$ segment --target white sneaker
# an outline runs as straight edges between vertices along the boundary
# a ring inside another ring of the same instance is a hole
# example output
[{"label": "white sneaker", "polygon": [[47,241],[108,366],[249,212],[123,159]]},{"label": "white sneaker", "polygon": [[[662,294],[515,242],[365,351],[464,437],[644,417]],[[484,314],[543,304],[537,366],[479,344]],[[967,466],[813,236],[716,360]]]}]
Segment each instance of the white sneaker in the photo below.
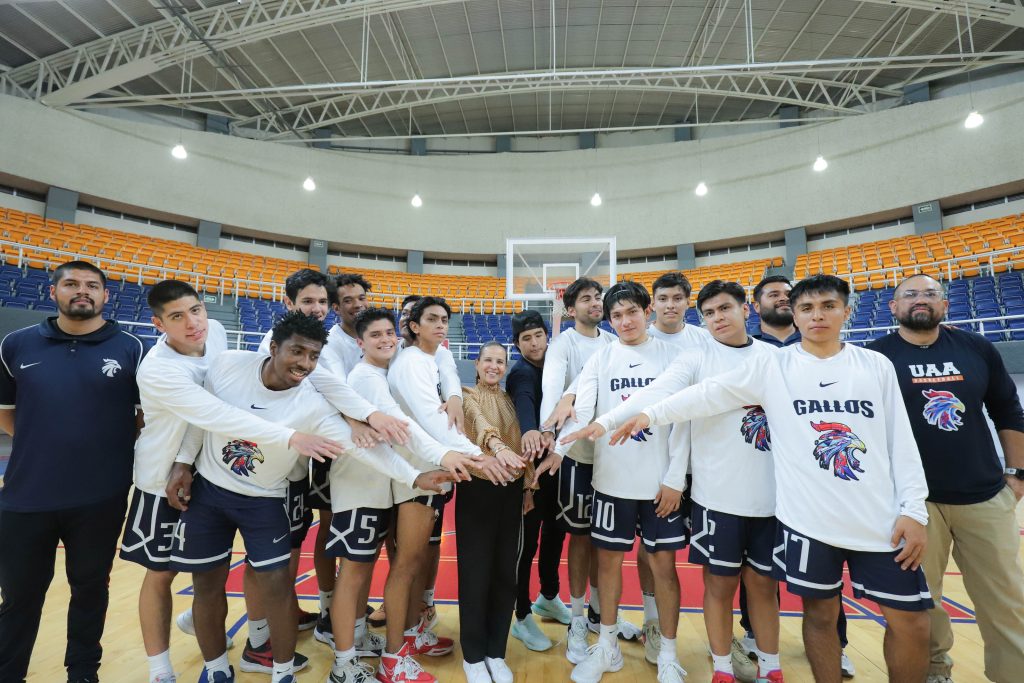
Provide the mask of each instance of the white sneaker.
[{"label": "white sneaker", "polygon": [[553,646],[551,640],[543,633],[535,622],[532,614],[527,614],[525,618],[521,621],[517,620],[512,625],[510,633],[512,637],[519,639],[529,650],[536,651],[544,651],[549,649]]},{"label": "white sneaker", "polygon": [[675,660],[670,662],[659,662],[657,679],[659,683],[685,683],[685,678],[687,674],[686,670]]},{"label": "white sneaker", "polygon": [[485,657],[485,661],[486,667],[492,679],[493,683],[513,683],[514,678],[513,673],[507,665],[504,659],[500,658],[493,658]]},{"label": "white sneaker", "polygon": [[574,667],[570,679],[575,683],[598,683],[605,672],[616,672],[621,670],[624,664],[621,652],[617,645],[613,648],[608,647],[599,642],[588,649],[586,658],[579,664]]},{"label": "white sneaker", "polygon": [[586,617],[573,617],[567,631],[566,646],[566,656],[569,661],[574,664],[579,664],[587,657],[588,649],[588,643],[587,638],[588,630],[586,622]]},{"label": "white sneaker", "polygon": [[362,663],[357,659],[353,659],[348,661],[339,669],[333,667],[326,683],[375,683],[375,673],[374,669]]},{"label": "white sneaker", "polygon": [[640,641],[643,635],[643,632],[641,628],[627,621],[623,620],[621,616],[617,619],[618,637],[620,639],[630,641]]},{"label": "white sneaker", "polygon": [[[195,636],[194,622],[191,607],[183,612],[177,615],[175,622],[179,630],[189,635]],[[233,638],[229,635],[225,633],[226,641],[226,649],[229,650],[233,648]]]},{"label": "white sneaker", "polygon": [[[853,678],[855,675],[855,668],[853,662],[843,650],[841,654],[841,673],[844,678]],[[939,679],[938,683],[952,683],[952,680],[947,677],[945,680]]]},{"label": "white sneaker", "polygon": [[368,630],[364,633],[363,637],[354,643],[357,657],[379,657],[385,648],[386,642],[385,637]]},{"label": "white sneaker", "polygon": [[559,596],[549,600],[541,594],[537,598],[531,606],[531,611],[539,617],[554,620],[566,625],[570,624],[571,618],[571,612],[570,608],[566,606]]},{"label": "white sneaker", "polygon": [[926,680],[926,683],[953,683],[953,680],[950,676],[942,674],[929,674]]},{"label": "white sneaker", "polygon": [[464,661],[463,665],[464,671],[466,677],[467,683],[493,683],[489,674],[485,662],[480,662],[472,664]]},{"label": "white sneaker", "polygon": [[645,623],[643,629],[643,639],[645,650],[645,659],[652,664],[658,664],[658,657],[660,652],[662,635],[660,631],[659,622],[652,620]]},{"label": "white sneaker", "polygon": [[734,637],[732,640],[730,654],[735,678],[742,683],[754,683],[758,673],[758,665],[744,649],[743,645]]},{"label": "white sneaker", "polygon": [[172,673],[159,674],[155,677],[151,679],[150,683],[177,683],[176,674]]},{"label": "white sneaker", "polygon": [[756,658],[757,654],[756,641],[752,634],[746,632],[743,637],[737,641],[734,637],[734,642],[737,643],[744,655],[750,658]]}]

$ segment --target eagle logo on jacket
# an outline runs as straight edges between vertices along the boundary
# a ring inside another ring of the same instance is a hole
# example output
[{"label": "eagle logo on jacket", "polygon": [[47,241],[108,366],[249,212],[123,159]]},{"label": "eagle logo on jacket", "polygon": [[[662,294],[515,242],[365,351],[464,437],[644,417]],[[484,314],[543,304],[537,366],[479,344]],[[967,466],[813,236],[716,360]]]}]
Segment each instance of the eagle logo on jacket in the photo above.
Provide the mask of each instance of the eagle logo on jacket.
[{"label": "eagle logo on jacket", "polygon": [[766,415],[760,404],[750,406],[743,406],[743,409],[748,411],[742,419],[740,431],[746,442],[759,451],[770,451],[771,447],[770,433]]},{"label": "eagle logo on jacket", "polygon": [[923,409],[923,415],[929,424],[937,427],[943,431],[957,431],[963,423],[961,417],[956,413],[966,411],[965,406],[952,392],[932,389],[922,391],[923,396],[928,400]]},{"label": "eagle logo on jacket", "polygon": [[259,449],[257,443],[239,439],[228,442],[222,449],[222,458],[224,463],[229,465],[231,472],[241,476],[248,477],[255,469],[257,462],[261,463],[265,461],[264,456]]},{"label": "eagle logo on jacket", "polygon": [[815,442],[814,454],[822,470],[832,468],[834,476],[844,480],[859,480],[854,472],[864,472],[855,454],[857,452],[866,453],[866,446],[849,426],[841,423],[820,421],[810,423],[815,430],[820,433]]}]

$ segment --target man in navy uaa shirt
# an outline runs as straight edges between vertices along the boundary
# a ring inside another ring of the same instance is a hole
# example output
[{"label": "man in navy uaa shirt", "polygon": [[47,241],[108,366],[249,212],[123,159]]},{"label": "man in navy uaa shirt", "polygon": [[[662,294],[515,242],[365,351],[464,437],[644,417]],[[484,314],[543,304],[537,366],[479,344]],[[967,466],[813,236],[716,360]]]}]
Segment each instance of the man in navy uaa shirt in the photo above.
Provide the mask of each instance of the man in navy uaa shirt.
[{"label": "man in navy uaa shirt", "polygon": [[104,273],[90,263],[74,260],[55,269],[51,293],[59,313],[37,325],[9,333],[0,344],[0,426],[14,437],[13,448],[0,493],[0,592],[0,682],[25,680],[47,590],[53,575],[57,546],[63,542],[67,577],[72,595],[68,606],[66,663],[69,682],[96,682],[102,651],[100,644],[109,596],[108,581],[132,478],[133,447],[138,427],[137,414],[139,399],[135,376],[144,351],[141,341],[101,315],[108,297]]},{"label": "man in navy uaa shirt", "polygon": [[[949,617],[941,605],[942,582],[951,549],[973,604],[984,645],[985,676],[996,683],[1017,683],[1024,679],[1024,578],[1018,558],[1020,539],[1016,516],[1017,501],[1024,495],[1024,415],[1016,389],[995,346],[981,335],[940,325],[948,309],[941,284],[927,275],[918,275],[905,279],[897,288],[889,308],[900,325],[899,330],[867,346],[889,358],[895,367],[928,483],[928,543],[922,564],[936,605],[931,611],[931,661],[928,681],[951,682],[953,635]],[[1006,459],[1005,467],[1000,463],[985,416],[986,411],[994,424]]]}]

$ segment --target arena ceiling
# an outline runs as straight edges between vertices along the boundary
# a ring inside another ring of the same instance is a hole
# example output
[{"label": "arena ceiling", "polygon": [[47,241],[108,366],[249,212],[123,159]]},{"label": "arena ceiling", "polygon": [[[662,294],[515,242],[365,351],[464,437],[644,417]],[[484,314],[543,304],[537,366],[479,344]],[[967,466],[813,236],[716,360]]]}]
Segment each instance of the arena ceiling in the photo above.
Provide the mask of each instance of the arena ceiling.
[{"label": "arena ceiling", "polygon": [[553,0],[140,0],[75,0],[0,2],[0,92],[36,99],[50,106],[92,110],[106,107],[179,108],[226,118],[234,132],[281,140],[320,137],[403,137],[476,134],[490,135],[620,129],[761,120],[792,108],[825,116],[857,115],[903,96],[909,86],[1001,64],[1024,63],[1024,0]]}]

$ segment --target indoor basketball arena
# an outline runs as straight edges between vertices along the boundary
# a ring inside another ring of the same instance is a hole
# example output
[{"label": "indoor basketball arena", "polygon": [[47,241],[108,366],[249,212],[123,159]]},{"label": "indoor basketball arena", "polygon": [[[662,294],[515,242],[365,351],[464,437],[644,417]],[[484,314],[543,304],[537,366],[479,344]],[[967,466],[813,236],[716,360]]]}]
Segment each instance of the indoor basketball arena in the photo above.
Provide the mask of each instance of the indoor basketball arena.
[{"label": "indoor basketball arena", "polygon": [[608,683],[870,683],[1024,682],[1024,408],[1024,1],[1006,0],[0,0],[0,683],[43,682]]}]

